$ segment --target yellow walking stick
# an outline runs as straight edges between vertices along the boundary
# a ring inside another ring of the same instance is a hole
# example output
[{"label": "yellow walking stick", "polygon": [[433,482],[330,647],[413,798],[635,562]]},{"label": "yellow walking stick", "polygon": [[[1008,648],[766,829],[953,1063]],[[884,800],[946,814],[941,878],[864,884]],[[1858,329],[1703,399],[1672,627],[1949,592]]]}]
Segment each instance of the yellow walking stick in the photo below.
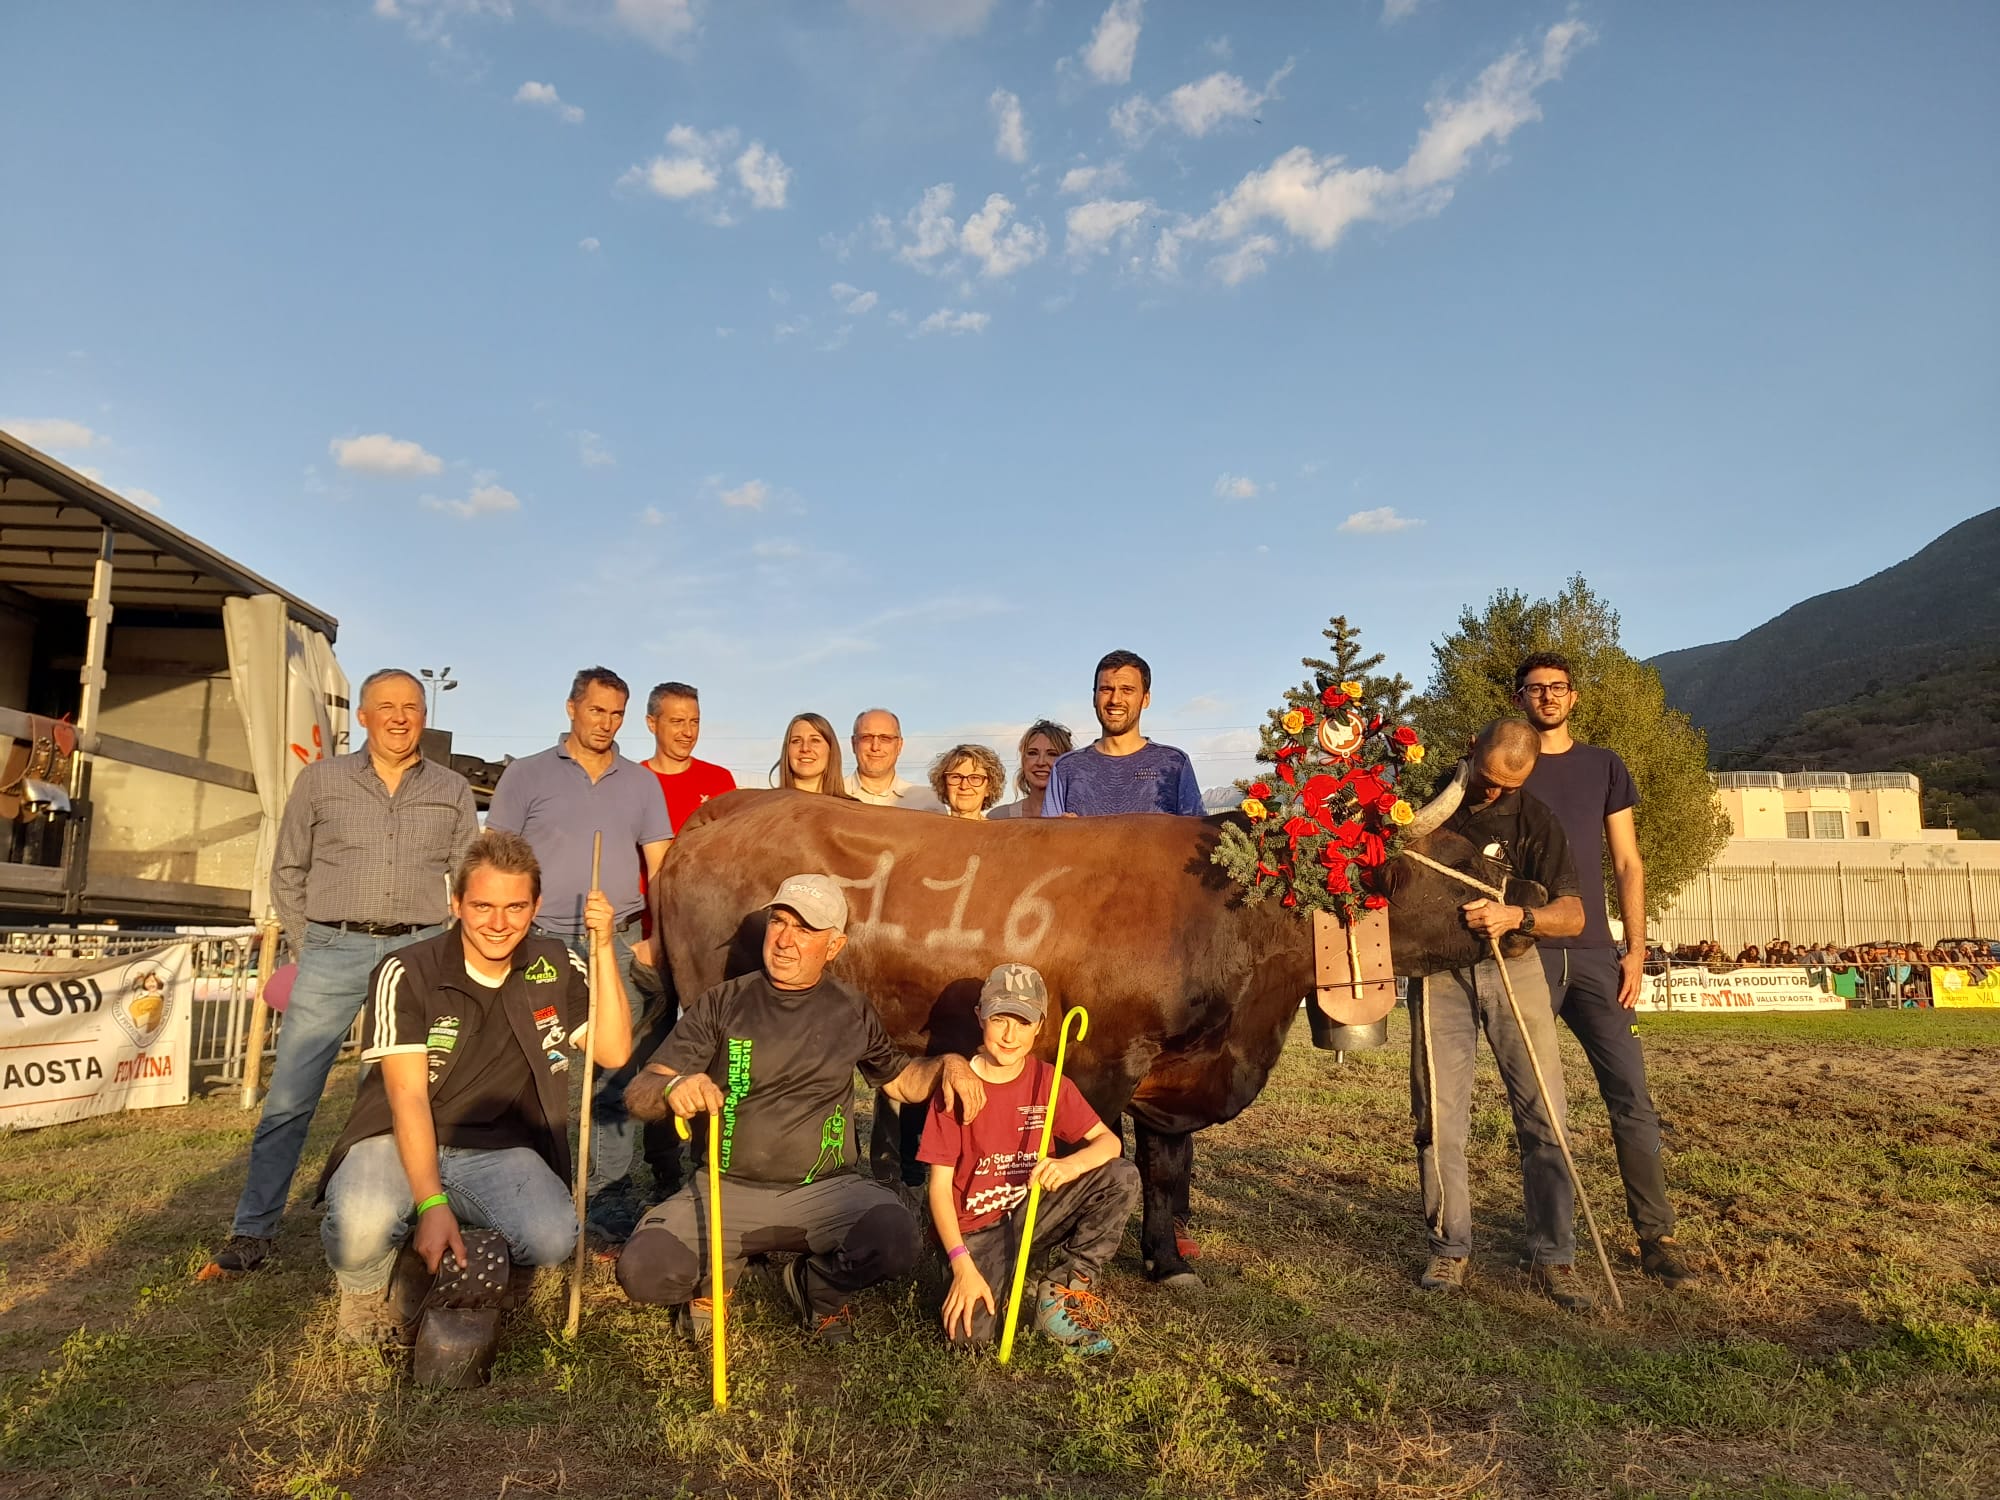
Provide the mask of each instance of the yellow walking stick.
[{"label": "yellow walking stick", "polygon": [[[721,1134],[719,1117],[711,1115],[708,1124],[709,1248],[712,1312],[712,1399],[716,1410],[726,1409],[728,1402],[726,1335],[726,1291],[723,1274],[722,1179],[720,1154]],[[681,1140],[691,1140],[691,1132],[687,1121],[676,1114],[675,1127]]]},{"label": "yellow walking stick", "polygon": [[[570,1285],[565,1337],[575,1339],[580,1327],[582,1289],[587,1262],[587,1181],[594,1081],[594,1051],[597,1038],[599,970],[595,937],[588,937],[588,1014],[583,1053],[582,1099],[580,1111],[579,1138],[573,1201],[579,1228]],[[598,890],[602,832],[594,834],[590,891]]]},{"label": "yellow walking stick", "polygon": [[[1005,1322],[1002,1329],[997,1361],[1004,1365],[1010,1361],[1032,1247],[1040,1193],[1040,1182],[1031,1178],[1014,1269]],[[1064,1015],[1060,1031],[1053,1078],[1035,1163],[1037,1169],[1047,1157],[1050,1149],[1072,1020],[1077,1021],[1076,1036],[1080,1041],[1088,1032],[1088,1014],[1083,1006],[1075,1006]]]}]

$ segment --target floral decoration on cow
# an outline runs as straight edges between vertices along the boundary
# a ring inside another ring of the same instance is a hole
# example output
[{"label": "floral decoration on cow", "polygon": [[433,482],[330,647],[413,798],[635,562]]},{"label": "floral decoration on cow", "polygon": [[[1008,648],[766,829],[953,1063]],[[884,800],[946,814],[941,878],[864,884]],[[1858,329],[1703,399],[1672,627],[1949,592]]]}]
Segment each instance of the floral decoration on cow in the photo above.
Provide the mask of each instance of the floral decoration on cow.
[{"label": "floral decoration on cow", "polygon": [[1302,659],[1314,677],[1285,694],[1285,706],[1268,711],[1257,759],[1273,768],[1268,775],[1239,783],[1245,824],[1225,826],[1213,857],[1254,903],[1274,897],[1301,916],[1326,910],[1349,922],[1359,911],[1386,906],[1378,872],[1402,847],[1402,830],[1416,815],[1398,789],[1404,767],[1421,762],[1425,751],[1414,729],[1399,722],[1410,686],[1403,678],[1374,675],[1384,658],[1362,655],[1358,631],[1337,615],[1323,633],[1333,646],[1333,660]]}]

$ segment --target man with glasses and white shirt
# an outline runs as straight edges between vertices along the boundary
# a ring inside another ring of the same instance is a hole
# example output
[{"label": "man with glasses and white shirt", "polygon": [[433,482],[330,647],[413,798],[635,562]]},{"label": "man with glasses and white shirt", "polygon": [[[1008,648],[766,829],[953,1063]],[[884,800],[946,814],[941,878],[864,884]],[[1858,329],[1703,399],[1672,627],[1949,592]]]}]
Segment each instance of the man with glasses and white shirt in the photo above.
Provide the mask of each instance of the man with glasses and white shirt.
[{"label": "man with glasses and white shirt", "polygon": [[901,778],[897,772],[897,763],[904,744],[898,717],[886,708],[871,708],[856,716],[851,739],[856,769],[844,777],[844,788],[849,795],[869,805],[935,812],[942,810],[942,805],[928,786]]}]

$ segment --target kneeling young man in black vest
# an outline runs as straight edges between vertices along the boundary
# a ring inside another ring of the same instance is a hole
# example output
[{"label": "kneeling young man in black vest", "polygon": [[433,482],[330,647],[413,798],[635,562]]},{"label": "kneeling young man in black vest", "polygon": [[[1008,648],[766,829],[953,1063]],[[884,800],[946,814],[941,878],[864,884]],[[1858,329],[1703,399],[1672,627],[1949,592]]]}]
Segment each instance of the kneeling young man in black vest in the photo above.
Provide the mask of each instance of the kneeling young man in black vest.
[{"label": "kneeling young man in black vest", "polygon": [[590,892],[585,915],[602,983],[596,1036],[588,1035],[588,970],[559,939],[529,936],[540,900],[540,868],[528,843],[516,834],[487,830],[470,845],[454,876],[452,929],[387,957],[373,973],[364,1019],[363,1060],[375,1061],[321,1179],[323,1248],[342,1290],[339,1334],[352,1343],[377,1344],[405,1337],[416,1308],[393,1305],[389,1282],[406,1241],[429,1274],[470,1268],[461,1226],[497,1231],[515,1268],[559,1264],[574,1250],[577,1238],[568,1132],[569,1067],[574,1049],[589,1044],[600,1069],[620,1066],[632,1050],[629,1015],[613,947],[614,909],[601,892]]}]

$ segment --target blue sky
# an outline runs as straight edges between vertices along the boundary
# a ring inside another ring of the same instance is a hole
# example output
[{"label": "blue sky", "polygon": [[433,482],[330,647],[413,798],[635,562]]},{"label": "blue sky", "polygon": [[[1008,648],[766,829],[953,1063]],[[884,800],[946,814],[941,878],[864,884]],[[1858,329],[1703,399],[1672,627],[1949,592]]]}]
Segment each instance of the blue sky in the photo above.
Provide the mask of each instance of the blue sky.
[{"label": "blue sky", "polygon": [[1867,576],[1994,501],[2000,458],[1999,245],[2000,13],[1986,5],[1301,3],[1281,6],[920,0],[356,0],[314,4],[102,5],[12,6],[0,114],[0,184],[12,209],[0,269],[0,421],[339,616],[345,667],[450,666],[462,683],[438,717],[475,754],[527,753],[554,737],[569,672],[601,659],[641,686],[673,676],[703,688],[706,756],[761,772],[792,712],[898,708],[917,759],[963,732],[996,741],[1043,713],[1087,727],[1090,665],[1111,646],[1138,648],[1155,666],[1154,735],[1195,750],[1205,784],[1224,779],[1329,614],[1344,610],[1415,681],[1461,608],[1507,586],[1545,594],[1579,570],[1623,612],[1627,646],[1641,654],[1737,635],[1799,598]]}]

